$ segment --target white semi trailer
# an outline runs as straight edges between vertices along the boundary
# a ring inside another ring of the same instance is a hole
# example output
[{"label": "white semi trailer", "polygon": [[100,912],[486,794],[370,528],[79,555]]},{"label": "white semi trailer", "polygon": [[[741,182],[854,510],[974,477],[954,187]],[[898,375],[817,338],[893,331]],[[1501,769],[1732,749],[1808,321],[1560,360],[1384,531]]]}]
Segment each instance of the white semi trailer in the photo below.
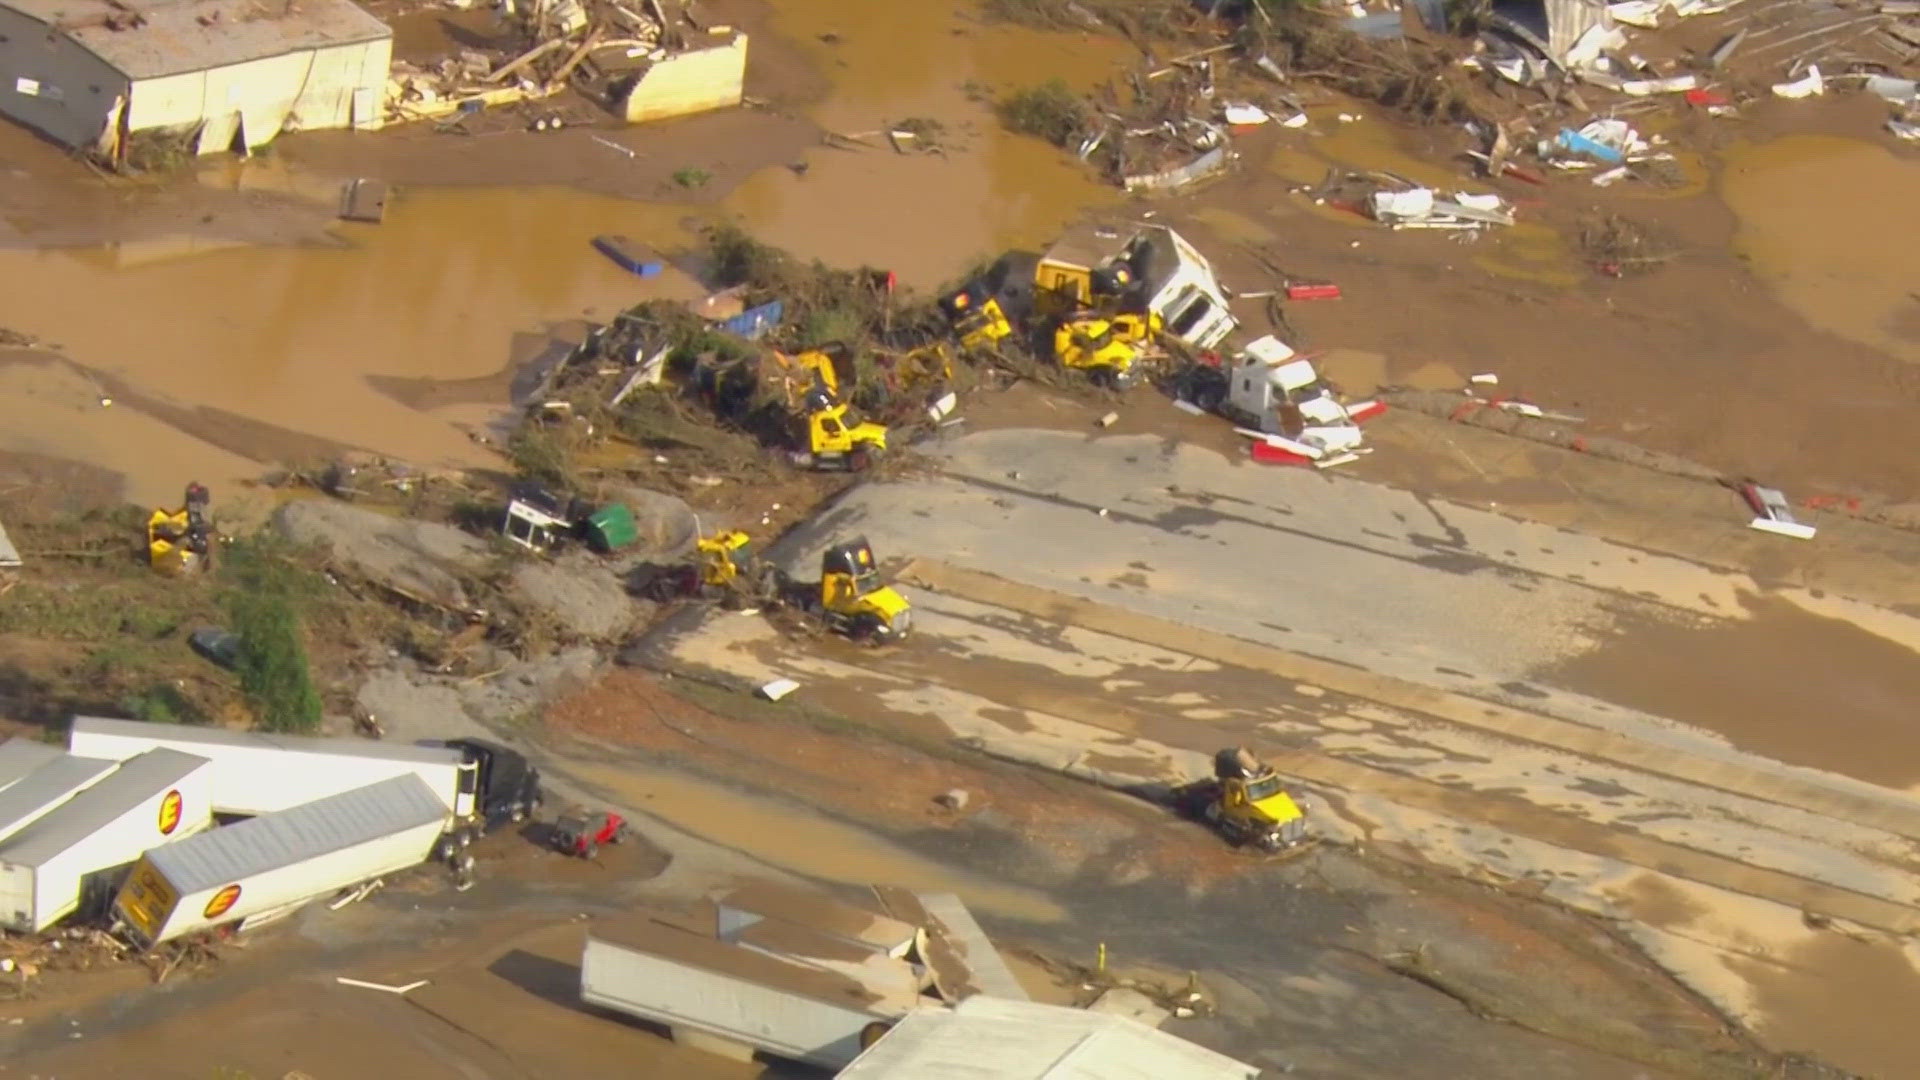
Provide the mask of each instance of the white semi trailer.
[{"label": "white semi trailer", "polygon": [[54,810],[71,797],[109,775],[116,767],[116,761],[73,755],[56,750],[54,755],[23,771],[20,777],[0,790],[0,842],[19,833]]},{"label": "white semi trailer", "polygon": [[402,775],[417,775],[455,817],[485,829],[506,820],[520,820],[540,806],[539,773],[517,752],[482,740],[458,739],[432,745],[391,744],[351,738],[313,738],[180,725],[158,725],[119,719],[76,716],[70,728],[69,747],[74,753],[120,761],[159,747],[209,758],[212,805],[218,814],[252,816],[276,812]]},{"label": "white semi trailer", "polygon": [[418,776],[408,773],[288,809],[265,814],[148,851],[137,863],[116,898],[113,914],[136,944],[145,947],[267,913],[290,909],[306,902],[425,862],[454,821],[440,797]]},{"label": "white semi trailer", "polygon": [[207,793],[208,759],[160,748],[133,757],[98,782],[84,789],[0,845],[0,926],[21,933],[36,933],[78,911],[100,912],[108,905],[130,865],[149,849],[190,837],[206,829],[213,821]]}]

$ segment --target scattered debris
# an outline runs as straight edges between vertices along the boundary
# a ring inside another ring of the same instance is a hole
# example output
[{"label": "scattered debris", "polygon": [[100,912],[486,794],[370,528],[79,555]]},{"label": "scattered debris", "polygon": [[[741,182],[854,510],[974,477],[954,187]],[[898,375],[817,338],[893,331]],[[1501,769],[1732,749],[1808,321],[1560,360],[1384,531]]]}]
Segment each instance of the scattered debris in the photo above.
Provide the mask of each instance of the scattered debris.
[{"label": "scattered debris", "polygon": [[652,249],[625,236],[603,234],[592,239],[592,246],[623,269],[643,279],[657,276],[663,270],[663,262]]},{"label": "scattered debris", "polygon": [[1106,428],[1111,426],[1119,420],[1119,413],[1115,412],[1109,412],[1098,419],[1097,424],[1099,427]]},{"label": "scattered debris", "polygon": [[1811,64],[1801,77],[1787,82],[1774,84],[1771,89],[1775,96],[1788,99],[1802,99],[1825,94],[1825,81],[1819,67]]},{"label": "scattered debris", "polygon": [[1455,192],[1451,198],[1441,198],[1433,189],[1422,187],[1406,187],[1396,190],[1377,190],[1371,195],[1370,206],[1373,218],[1392,228],[1477,229],[1487,225],[1511,226],[1514,220],[1504,201],[1495,194],[1478,195]]},{"label": "scattered debris", "polygon": [[965,808],[969,801],[969,794],[965,789],[954,788],[940,794],[935,801],[944,808],[956,812]]},{"label": "scattered debris", "polygon": [[343,185],[339,217],[345,220],[377,224],[383,222],[390,191],[388,183],[376,179],[360,178],[349,181]]},{"label": "scattered debris", "polygon": [[759,687],[758,692],[766,700],[776,702],[781,700],[796,690],[800,688],[800,684],[792,679],[784,678],[779,678],[766,683]]},{"label": "scattered debris", "polygon": [[1751,528],[1803,540],[1812,539],[1816,534],[1816,528],[1796,520],[1784,495],[1778,490],[1761,486],[1753,482],[1739,484],[1738,490],[1756,515],[1749,524]]},{"label": "scattered debris", "polygon": [[365,981],[342,976],[336,976],[336,983],[340,985],[373,990],[402,995],[429,984],[429,980],[420,980],[400,986],[396,986]]}]

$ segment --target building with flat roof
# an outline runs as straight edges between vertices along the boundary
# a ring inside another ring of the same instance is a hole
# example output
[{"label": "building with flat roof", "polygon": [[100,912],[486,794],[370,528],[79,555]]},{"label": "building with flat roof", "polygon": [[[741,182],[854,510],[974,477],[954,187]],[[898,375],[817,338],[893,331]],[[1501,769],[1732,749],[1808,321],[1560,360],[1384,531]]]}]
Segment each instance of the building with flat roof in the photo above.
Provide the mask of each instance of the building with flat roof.
[{"label": "building with flat roof", "polygon": [[391,59],[392,29],[348,0],[15,0],[0,0],[0,112],[66,146],[94,152],[116,163],[141,152],[141,142],[174,143],[195,153],[250,149],[267,143],[282,131],[379,126]]}]

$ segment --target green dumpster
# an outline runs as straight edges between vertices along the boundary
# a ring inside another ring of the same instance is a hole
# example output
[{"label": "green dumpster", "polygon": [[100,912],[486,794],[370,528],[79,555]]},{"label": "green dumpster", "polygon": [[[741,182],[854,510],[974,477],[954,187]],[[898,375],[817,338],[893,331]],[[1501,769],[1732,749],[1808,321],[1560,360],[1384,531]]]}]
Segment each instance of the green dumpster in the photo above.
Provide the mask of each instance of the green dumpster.
[{"label": "green dumpster", "polygon": [[625,505],[616,503],[600,509],[587,519],[586,530],[588,543],[597,551],[604,554],[618,550],[634,543],[638,537],[638,530],[631,510]]}]

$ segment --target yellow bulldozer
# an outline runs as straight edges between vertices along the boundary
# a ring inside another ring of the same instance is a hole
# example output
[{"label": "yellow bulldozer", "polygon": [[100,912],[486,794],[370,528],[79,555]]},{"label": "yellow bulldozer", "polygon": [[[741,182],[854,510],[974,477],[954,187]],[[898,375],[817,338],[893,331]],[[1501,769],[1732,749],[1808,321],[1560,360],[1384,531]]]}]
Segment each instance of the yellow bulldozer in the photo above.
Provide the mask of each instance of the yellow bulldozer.
[{"label": "yellow bulldozer", "polygon": [[911,629],[911,608],[904,596],[881,579],[869,542],[862,536],[828,548],[822,555],[822,573],[818,582],[782,580],[780,590],[782,598],[805,613],[823,620],[829,628],[862,642],[880,644],[900,641]]},{"label": "yellow bulldozer", "polygon": [[1232,844],[1253,847],[1270,855],[1302,851],[1313,842],[1301,799],[1286,789],[1279,775],[1244,747],[1219,750],[1214,757],[1214,776],[1182,786],[1173,793],[1176,806],[1188,816],[1211,825]]},{"label": "yellow bulldozer", "polygon": [[638,596],[661,602],[687,598],[697,598],[745,603],[761,598],[769,590],[765,573],[755,554],[750,536],[742,531],[724,529],[696,540],[694,556],[691,560],[668,565],[643,565],[635,570],[628,583],[629,591]]},{"label": "yellow bulldozer", "polygon": [[821,577],[816,581],[796,580],[757,558],[750,536],[738,530],[722,530],[697,540],[693,559],[669,565],[644,565],[635,570],[627,585],[632,594],[659,602],[687,599],[715,600],[733,606],[767,604],[787,607],[822,621],[829,629],[863,642],[879,644],[900,640],[911,626],[911,606],[903,596],[880,578],[870,543],[863,537],[837,544],[823,553]]},{"label": "yellow bulldozer", "polygon": [[156,509],[150,514],[146,527],[146,542],[149,564],[153,569],[170,574],[182,574],[192,571],[204,571],[210,566],[212,557],[212,533],[209,519],[210,493],[202,484],[190,483],[186,489],[182,507],[176,510]]},{"label": "yellow bulldozer", "polygon": [[836,355],[845,355],[842,349],[811,349],[791,356],[776,353],[776,357],[788,374],[788,397],[804,430],[802,434],[805,446],[803,454],[807,464],[819,470],[861,471],[868,466],[874,456],[886,450],[888,429],[882,424],[848,419],[849,405],[842,400]]},{"label": "yellow bulldozer", "polygon": [[971,351],[995,350],[1026,328],[1036,352],[1048,352],[1062,367],[1087,373],[1101,384],[1123,388],[1139,381],[1144,360],[1164,325],[1157,315],[1128,309],[1123,302],[1130,279],[1124,266],[1114,269],[1084,265],[1074,257],[1052,253],[1039,257],[1015,253],[1000,259],[985,274],[938,301],[963,349]]}]

